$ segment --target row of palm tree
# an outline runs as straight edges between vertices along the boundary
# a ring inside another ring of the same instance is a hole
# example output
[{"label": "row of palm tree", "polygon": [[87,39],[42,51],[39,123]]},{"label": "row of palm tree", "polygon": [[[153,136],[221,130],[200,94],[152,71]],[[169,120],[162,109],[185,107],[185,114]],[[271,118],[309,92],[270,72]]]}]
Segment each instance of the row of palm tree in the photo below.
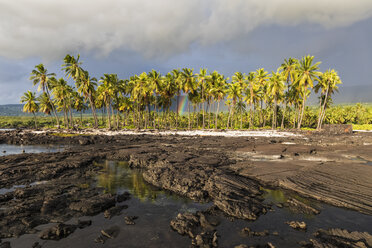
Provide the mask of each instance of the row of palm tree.
[{"label": "row of palm tree", "polygon": [[[319,112],[317,128],[320,129],[324,120],[326,110],[332,101],[331,96],[336,92],[341,81],[335,70],[328,70],[323,73],[319,71],[319,62],[314,63],[314,56],[305,56],[299,60],[293,58],[285,59],[281,66],[270,74],[262,68],[248,73],[236,72],[230,79],[216,71],[208,73],[207,69],[202,68],[197,74],[191,68],[175,69],[163,75],[154,70],[148,73],[144,72],[126,79],[119,79],[117,74],[104,74],[99,80],[90,76],[88,71],[84,70],[79,56],[66,55],[62,69],[65,74],[65,78],[56,79],[56,74],[48,72],[42,63],[34,67],[30,78],[42,93],[39,97],[29,91],[20,100],[25,103],[24,111],[34,113],[39,111],[48,115],[53,114],[59,129],[60,123],[58,112],[63,112],[64,127],[74,127],[73,110],[81,113],[89,107],[92,113],[95,129],[99,125],[97,109],[104,109],[106,113],[106,124],[109,129],[130,125],[140,128],[168,128],[181,126],[179,108],[181,95],[187,97],[187,127],[214,128],[243,128],[244,123],[249,122],[249,128],[264,127],[270,121],[273,129],[278,128],[279,122],[281,128],[289,127],[290,122],[300,130],[302,124],[307,100],[313,88],[316,93],[320,92],[319,103]],[[221,103],[227,107],[227,113],[220,113]],[[171,111],[174,99],[176,103],[176,111]],[[68,79],[74,80],[74,87],[67,83]],[[223,115],[227,115],[227,120],[221,123]],[[249,111],[245,108],[249,105]]]}]

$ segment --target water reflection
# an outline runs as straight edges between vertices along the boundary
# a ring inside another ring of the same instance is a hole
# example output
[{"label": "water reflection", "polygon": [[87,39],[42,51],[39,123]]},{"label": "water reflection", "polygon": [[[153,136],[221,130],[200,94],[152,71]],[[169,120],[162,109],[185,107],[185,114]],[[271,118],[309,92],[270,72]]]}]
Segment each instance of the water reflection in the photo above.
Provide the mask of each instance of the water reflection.
[{"label": "water reflection", "polygon": [[36,153],[49,152],[47,153],[56,152],[60,152],[64,151],[65,147],[62,145],[16,145],[4,144],[0,144],[0,156],[4,156],[8,155],[26,153]]},{"label": "water reflection", "polygon": [[288,198],[284,193],[282,190],[276,190],[264,188],[260,188],[265,191],[264,198],[265,196],[265,199],[274,203],[283,203],[287,202]]},{"label": "water reflection", "polygon": [[104,188],[106,193],[113,193],[111,194],[121,193],[125,191],[129,191],[134,197],[139,199],[142,201],[149,201],[153,203],[163,203],[165,198],[172,200],[185,202],[186,203],[191,201],[171,193],[157,188],[146,182],[143,178],[142,174],[144,170],[130,168],[127,162],[111,161],[107,160],[101,163],[95,164],[103,168],[97,176],[97,186]]}]

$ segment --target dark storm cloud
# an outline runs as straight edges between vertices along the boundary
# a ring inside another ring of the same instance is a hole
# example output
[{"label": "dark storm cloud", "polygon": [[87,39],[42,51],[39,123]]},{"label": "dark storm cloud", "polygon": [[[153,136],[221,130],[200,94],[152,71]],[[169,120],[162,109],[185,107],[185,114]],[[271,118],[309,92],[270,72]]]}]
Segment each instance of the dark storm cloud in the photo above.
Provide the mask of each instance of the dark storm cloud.
[{"label": "dark storm cloud", "polygon": [[300,57],[308,53],[323,61],[322,69],[334,68],[340,73],[345,84],[369,84],[369,71],[372,66],[370,45],[372,41],[372,0],[315,0],[311,1],[299,0],[176,0],[118,0],[96,1],[19,0],[15,1],[0,0],[0,83],[3,87],[0,91],[0,104],[19,102],[20,91],[35,90],[28,79],[29,74],[35,65],[44,62],[50,72],[56,72],[59,77],[63,76],[60,65],[66,53],[80,53],[84,67],[94,76],[99,77],[104,73],[116,73],[122,78],[127,78],[131,75],[155,69],[164,73],[174,68],[191,67],[197,70],[201,67],[217,70],[229,77],[236,71],[247,72],[262,67],[273,71],[287,56]]},{"label": "dark storm cloud", "polygon": [[372,0],[315,0],[311,1],[287,0],[233,0],[229,1],[223,0],[156,0],[152,1],[142,0],[130,0],[84,1],[67,0],[63,1],[51,0],[20,0],[14,1],[0,0],[0,56],[12,58],[24,58],[32,56],[40,56],[46,60],[52,60],[60,57],[68,52],[89,51],[99,55],[107,55],[118,49],[124,49],[136,51],[149,58],[158,57],[168,57],[188,50],[191,44],[196,42],[205,45],[214,44],[223,41],[235,40],[261,26],[276,24],[286,26],[291,26],[309,23],[318,24],[325,28],[344,27],[372,16]]}]

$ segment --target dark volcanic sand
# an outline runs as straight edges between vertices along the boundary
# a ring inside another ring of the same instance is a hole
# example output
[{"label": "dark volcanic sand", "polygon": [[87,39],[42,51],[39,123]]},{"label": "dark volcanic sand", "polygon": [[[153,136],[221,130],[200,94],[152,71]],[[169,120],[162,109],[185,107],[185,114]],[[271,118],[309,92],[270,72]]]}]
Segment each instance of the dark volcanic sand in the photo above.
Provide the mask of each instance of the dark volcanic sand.
[{"label": "dark volcanic sand", "polygon": [[[22,133],[18,131],[0,133],[0,143],[32,145],[49,144],[71,145],[63,152],[47,154],[24,154],[4,156],[0,157],[0,189],[44,181],[49,182],[22,188],[0,195],[0,237],[3,241],[0,247],[6,247],[5,238],[16,237],[36,233],[46,239],[62,239],[83,231],[77,225],[77,218],[91,216],[93,227],[103,213],[124,219],[120,208],[128,207],[128,211],[137,204],[123,196],[118,197],[117,192],[103,193],[101,188],[91,187],[100,169],[93,162],[106,160],[128,161],[130,167],[143,168],[143,178],[153,185],[199,202],[209,202],[213,207],[194,213],[175,216],[169,223],[175,231],[190,238],[195,246],[211,246],[218,245],[218,240],[223,241],[224,233],[229,233],[220,218],[216,223],[216,218],[221,215],[233,217],[237,219],[260,222],[264,214],[274,210],[280,213],[282,207],[309,215],[319,214],[313,200],[289,198],[273,207],[267,200],[264,188],[281,188],[287,192],[317,200],[336,206],[362,212],[368,220],[372,214],[372,133],[359,133],[347,135],[327,135],[316,133],[303,133],[302,136],[288,138],[242,137],[193,137],[138,135],[60,137],[44,134]],[[371,230],[352,230],[330,229],[318,231],[299,246],[319,247],[323,244],[331,244],[336,247],[344,244],[372,246],[372,237],[363,231],[372,232]],[[249,237],[266,236],[256,242],[262,245],[275,244],[276,237],[265,234],[263,230],[245,230],[243,234]],[[50,223],[65,223],[70,225],[60,225],[42,234],[38,231],[39,225]],[[109,239],[104,246],[110,247],[110,237],[114,240],[118,234],[115,228],[104,232],[102,239]],[[192,242],[183,240],[181,247]],[[123,223],[131,223],[130,215]],[[220,242],[221,247],[229,247],[226,243]],[[100,233],[94,233],[93,237],[98,237]],[[314,227],[308,226],[309,230],[314,231]],[[223,230],[218,234],[214,230]],[[137,221],[141,223],[141,215]],[[174,246],[168,243],[168,247]]]}]

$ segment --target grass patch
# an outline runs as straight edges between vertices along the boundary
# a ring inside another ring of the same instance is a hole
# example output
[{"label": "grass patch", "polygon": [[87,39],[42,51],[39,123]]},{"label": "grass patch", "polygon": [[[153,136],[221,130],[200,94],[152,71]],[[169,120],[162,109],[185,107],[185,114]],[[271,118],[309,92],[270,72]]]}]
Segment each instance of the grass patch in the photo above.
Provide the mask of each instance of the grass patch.
[{"label": "grass patch", "polygon": [[364,125],[353,124],[352,127],[353,125],[353,130],[366,130],[371,131],[372,129],[372,124],[362,124]]},{"label": "grass patch", "polygon": [[53,133],[49,135],[51,135],[61,137],[69,137],[82,136],[83,134],[65,133]]}]

